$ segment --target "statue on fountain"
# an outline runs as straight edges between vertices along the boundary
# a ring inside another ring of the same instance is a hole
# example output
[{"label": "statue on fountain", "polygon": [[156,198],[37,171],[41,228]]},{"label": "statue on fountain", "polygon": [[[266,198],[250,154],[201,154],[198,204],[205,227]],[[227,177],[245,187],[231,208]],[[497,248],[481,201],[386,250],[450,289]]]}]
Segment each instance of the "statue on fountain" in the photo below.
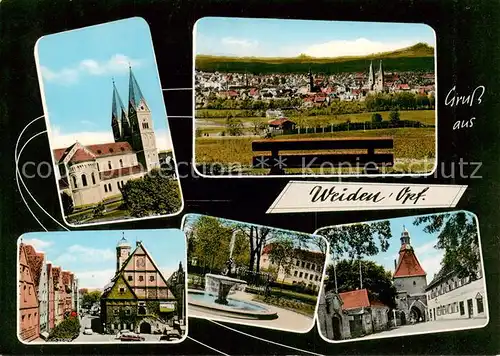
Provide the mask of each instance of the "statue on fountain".
[{"label": "statue on fountain", "polygon": [[228,262],[227,260],[226,263],[226,268],[224,272],[222,274],[226,276],[231,277],[232,273],[232,267],[234,266],[234,262],[232,258],[229,258]]}]

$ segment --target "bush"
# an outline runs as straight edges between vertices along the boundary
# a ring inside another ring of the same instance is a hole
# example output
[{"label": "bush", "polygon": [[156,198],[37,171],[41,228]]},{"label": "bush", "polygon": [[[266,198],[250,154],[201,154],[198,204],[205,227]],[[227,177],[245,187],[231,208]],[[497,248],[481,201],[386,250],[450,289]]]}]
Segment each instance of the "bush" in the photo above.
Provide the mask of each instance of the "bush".
[{"label": "bush", "polygon": [[394,110],[389,113],[389,120],[393,123],[398,123],[400,120],[400,115],[398,110]]},{"label": "bush", "polygon": [[371,119],[373,123],[379,123],[383,121],[383,119],[381,115],[382,114],[376,113],[372,114],[372,115]]},{"label": "bush", "polygon": [[64,320],[53,329],[50,334],[48,340],[51,341],[55,341],[55,339],[72,340],[78,336],[80,332],[80,323],[78,318],[70,316]]},{"label": "bush", "polygon": [[65,215],[67,215],[71,214],[74,210],[74,205],[73,200],[70,195],[69,196],[66,192],[62,192],[61,194],[61,198],[64,212]]},{"label": "bush", "polygon": [[93,212],[92,210],[92,215],[94,218],[98,218],[103,216],[104,215],[105,207],[103,203],[102,202],[100,203],[94,207]]}]

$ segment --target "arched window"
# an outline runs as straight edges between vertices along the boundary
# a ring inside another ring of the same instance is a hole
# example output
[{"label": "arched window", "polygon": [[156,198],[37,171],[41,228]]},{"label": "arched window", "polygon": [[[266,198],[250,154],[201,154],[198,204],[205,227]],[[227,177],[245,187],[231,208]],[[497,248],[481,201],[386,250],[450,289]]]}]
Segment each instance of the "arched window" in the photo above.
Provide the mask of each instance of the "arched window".
[{"label": "arched window", "polygon": [[110,191],[111,192],[112,191],[112,187],[110,182],[108,185],[109,192]]},{"label": "arched window", "polygon": [[96,184],[95,175],[93,171],[91,175],[92,180],[92,184],[95,185]]},{"label": "arched window", "polygon": [[108,191],[107,186],[105,183],[104,188],[104,189],[107,194]]},{"label": "arched window", "polygon": [[121,182],[117,181],[117,185],[118,191],[120,188],[120,183]]},{"label": "arched window", "polygon": [[122,169],[123,167],[123,160],[121,159],[119,160],[120,166]]},{"label": "arched window", "polygon": [[108,161],[108,168],[111,169],[112,169],[111,161]]},{"label": "arched window", "polygon": [[82,184],[84,187],[87,186],[87,179],[85,174],[82,174],[81,178],[82,180]]},{"label": "arched window", "polygon": [[78,188],[77,181],[76,177],[74,176],[72,176],[73,182],[73,184],[74,188]]}]

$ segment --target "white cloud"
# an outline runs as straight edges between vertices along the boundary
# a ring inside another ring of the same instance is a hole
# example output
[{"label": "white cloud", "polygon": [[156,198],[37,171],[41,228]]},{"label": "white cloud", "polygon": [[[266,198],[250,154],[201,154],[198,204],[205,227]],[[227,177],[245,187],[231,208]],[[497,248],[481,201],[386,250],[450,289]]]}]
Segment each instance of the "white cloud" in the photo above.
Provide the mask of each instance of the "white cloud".
[{"label": "white cloud", "polygon": [[102,290],[106,284],[108,284],[115,273],[115,269],[106,269],[104,270],[94,270],[82,272],[75,272],[76,279],[78,277],[79,288],[87,288],[92,289],[94,288]]},{"label": "white cloud", "polygon": [[423,255],[423,254],[436,251],[436,250],[434,247],[437,241],[432,241],[420,246],[414,248],[414,249],[417,256],[419,255]]},{"label": "white cloud", "polygon": [[77,141],[84,145],[96,144],[114,142],[114,138],[111,129],[108,131],[87,131],[75,133],[62,133],[58,127],[53,127],[51,131],[51,144],[53,148],[65,148],[73,144]]},{"label": "white cloud", "polygon": [[423,268],[427,274],[427,282],[429,283],[434,277],[434,275],[438,273],[441,268],[441,262],[444,255],[444,252],[440,251],[437,251],[436,253],[430,256],[425,257],[420,260],[420,262]]},{"label": "white cloud", "polygon": [[315,44],[311,45],[296,53],[295,55],[298,55],[302,53],[314,57],[328,57],[351,56],[365,55],[395,50],[411,46],[418,42],[410,40],[395,42],[381,42],[369,40],[365,38],[359,38],[355,40],[335,40],[323,43]]},{"label": "white cloud", "polygon": [[259,42],[255,40],[244,39],[240,39],[231,37],[226,37],[221,40],[222,44],[229,46],[243,47],[246,48],[254,48],[258,46]]},{"label": "white cloud", "polygon": [[79,245],[73,245],[65,249],[67,250],[54,260],[54,264],[63,265],[66,263],[74,262],[83,263],[96,263],[106,261],[111,261],[115,259],[115,255],[112,249],[99,249],[91,248]]},{"label": "white cloud", "polygon": [[23,239],[23,242],[24,244],[33,246],[37,252],[42,252],[42,250],[47,248],[53,245],[53,242],[49,241],[39,240],[41,239],[32,238],[34,239]]},{"label": "white cloud", "polygon": [[45,66],[41,67],[42,76],[47,81],[63,85],[71,85],[77,83],[81,75],[95,75],[93,76],[119,74],[126,73],[130,65],[136,68],[142,66],[142,61],[137,59],[133,59],[121,54],[115,54],[109,59],[104,61],[100,61],[93,59],[85,59],[70,67],[66,67],[59,70],[53,70]]}]

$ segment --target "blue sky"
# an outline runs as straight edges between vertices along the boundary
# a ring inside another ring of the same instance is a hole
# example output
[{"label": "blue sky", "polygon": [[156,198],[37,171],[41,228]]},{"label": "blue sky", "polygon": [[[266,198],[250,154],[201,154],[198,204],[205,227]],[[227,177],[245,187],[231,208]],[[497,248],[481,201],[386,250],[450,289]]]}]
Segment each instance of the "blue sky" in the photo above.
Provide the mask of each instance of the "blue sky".
[{"label": "blue sky", "polygon": [[437,241],[438,233],[430,234],[423,231],[425,224],[417,226],[412,225],[416,216],[392,219],[389,218],[392,236],[389,249],[387,251],[365,259],[373,261],[382,266],[386,269],[394,273],[394,260],[398,261],[399,251],[401,246],[400,239],[403,228],[405,226],[410,235],[412,245],[416,255],[422,267],[427,274],[427,282],[429,283],[433,277],[440,269],[444,251],[435,248]]},{"label": "blue sky", "polygon": [[73,144],[76,139],[85,144],[113,142],[111,127],[112,81],[114,79],[123,103],[128,108],[128,94],[129,64],[132,69],[152,113],[158,146],[164,150],[171,147],[165,109],[149,27],[142,18],[132,18],[46,36],[42,37],[38,42],[35,51],[38,58],[38,70],[41,71],[45,105],[49,117],[51,133],[51,144],[55,149]]},{"label": "blue sky", "polygon": [[185,267],[186,251],[186,242],[184,233],[178,229],[163,229],[161,230],[117,230],[95,231],[45,232],[28,233],[22,236],[23,243],[33,245],[38,252],[45,252],[46,260],[52,262],[54,266],[59,266],[76,274],[81,288],[103,288],[115,274],[116,268],[116,245],[123,235],[131,245],[133,252],[137,240],[141,240],[166,279],[178,268],[180,260]]},{"label": "blue sky", "polygon": [[267,19],[228,18],[207,17],[199,20],[195,27],[195,54],[242,56],[275,57],[285,57],[296,56],[302,53],[316,57],[332,57],[348,55],[361,55],[393,50],[410,46],[421,41],[435,47],[435,38],[433,29],[427,25],[419,24],[353,22]]}]

